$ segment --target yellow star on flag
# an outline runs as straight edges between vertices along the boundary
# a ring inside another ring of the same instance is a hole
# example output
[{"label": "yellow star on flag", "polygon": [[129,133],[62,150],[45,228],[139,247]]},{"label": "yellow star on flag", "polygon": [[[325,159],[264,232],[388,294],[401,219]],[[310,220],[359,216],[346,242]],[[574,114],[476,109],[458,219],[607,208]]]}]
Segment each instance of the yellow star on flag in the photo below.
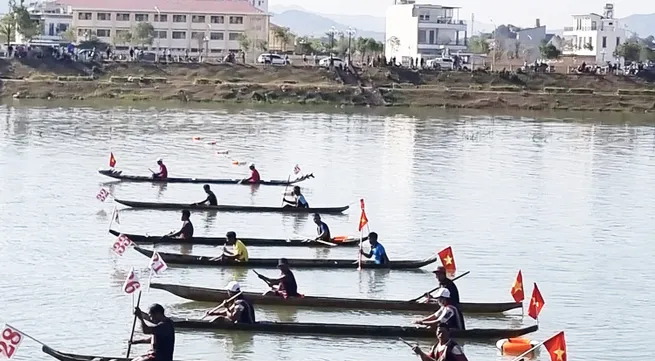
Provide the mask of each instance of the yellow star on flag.
[{"label": "yellow star on flag", "polygon": [[444,260],[448,266],[449,265],[452,264],[453,258],[449,256],[448,256],[444,258]]},{"label": "yellow star on flag", "polygon": [[522,283],[520,282],[514,281],[513,285],[512,286],[513,292],[515,293],[522,290]]},{"label": "yellow star on flag", "polygon": [[558,348],[557,350],[553,351],[553,353],[557,355],[557,360],[563,360],[563,356],[566,352],[563,350]]}]

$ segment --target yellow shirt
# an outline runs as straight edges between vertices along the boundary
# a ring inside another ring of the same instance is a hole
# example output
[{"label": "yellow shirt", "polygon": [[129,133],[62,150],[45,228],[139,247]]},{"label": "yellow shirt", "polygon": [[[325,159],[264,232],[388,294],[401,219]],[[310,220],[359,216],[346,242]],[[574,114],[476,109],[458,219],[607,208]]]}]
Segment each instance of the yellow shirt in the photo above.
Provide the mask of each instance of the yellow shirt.
[{"label": "yellow shirt", "polygon": [[244,243],[237,239],[233,247],[234,253],[236,256],[237,254],[237,260],[241,261],[242,262],[247,262],[249,258],[248,252],[246,247]]}]

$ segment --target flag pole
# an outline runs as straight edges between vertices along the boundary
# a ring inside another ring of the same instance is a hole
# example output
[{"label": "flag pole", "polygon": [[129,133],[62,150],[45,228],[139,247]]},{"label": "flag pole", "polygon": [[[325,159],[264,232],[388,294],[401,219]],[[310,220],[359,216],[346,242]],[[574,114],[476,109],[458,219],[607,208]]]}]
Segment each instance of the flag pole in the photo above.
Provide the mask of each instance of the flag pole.
[{"label": "flag pole", "polygon": [[[134,339],[134,335],[137,319],[138,318],[136,314],[136,312],[133,313],[135,313],[132,327],[131,331],[130,340],[129,340],[127,352],[126,356],[129,360],[130,351],[131,353],[131,347]],[[138,308],[141,300],[142,292],[140,291],[137,299],[136,308]]]},{"label": "flag pole", "polygon": [[559,334],[558,332],[557,334],[556,334],[541,342],[540,342],[523,353],[511,360],[512,361],[518,361],[522,359],[525,356],[534,350],[540,347],[545,343],[551,339]]}]

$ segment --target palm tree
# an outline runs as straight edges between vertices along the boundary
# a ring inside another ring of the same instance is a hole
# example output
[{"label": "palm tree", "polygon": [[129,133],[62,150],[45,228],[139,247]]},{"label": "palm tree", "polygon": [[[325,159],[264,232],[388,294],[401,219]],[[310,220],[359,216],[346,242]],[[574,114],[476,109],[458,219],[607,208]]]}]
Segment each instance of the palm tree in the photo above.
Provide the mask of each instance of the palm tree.
[{"label": "palm tree", "polygon": [[290,42],[291,38],[291,32],[289,28],[285,27],[279,27],[275,27],[273,31],[275,38],[279,39],[281,43],[281,52],[286,52],[286,45]]}]

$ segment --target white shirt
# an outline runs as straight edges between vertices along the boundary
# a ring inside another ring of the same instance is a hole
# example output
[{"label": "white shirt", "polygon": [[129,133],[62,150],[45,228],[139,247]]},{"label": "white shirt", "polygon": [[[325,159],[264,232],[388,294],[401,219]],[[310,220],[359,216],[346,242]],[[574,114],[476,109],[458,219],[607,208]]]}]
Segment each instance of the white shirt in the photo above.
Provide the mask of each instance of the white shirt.
[{"label": "white shirt", "polygon": [[450,324],[451,318],[455,317],[455,323],[458,329],[462,329],[461,321],[459,317],[457,309],[451,305],[446,306],[441,308],[435,312],[436,322],[439,323]]}]

